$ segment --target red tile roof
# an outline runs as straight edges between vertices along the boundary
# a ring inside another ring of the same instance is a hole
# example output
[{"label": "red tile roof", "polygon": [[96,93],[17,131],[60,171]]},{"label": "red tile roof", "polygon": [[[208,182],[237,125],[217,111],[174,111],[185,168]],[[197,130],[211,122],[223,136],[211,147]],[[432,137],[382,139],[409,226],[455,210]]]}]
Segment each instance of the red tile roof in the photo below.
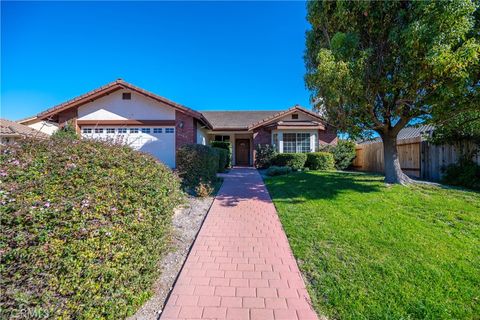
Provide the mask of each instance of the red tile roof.
[{"label": "red tile roof", "polygon": [[187,107],[172,101],[168,99],[133,85],[118,78],[117,80],[79,96],[44,111],[38,114],[37,117],[41,119],[46,119],[59,112],[82,105],[111,92],[122,89],[127,89],[141,94],[155,100],[166,104],[182,112],[190,115],[204,122],[207,126],[211,127],[210,123],[205,118],[202,114]]}]

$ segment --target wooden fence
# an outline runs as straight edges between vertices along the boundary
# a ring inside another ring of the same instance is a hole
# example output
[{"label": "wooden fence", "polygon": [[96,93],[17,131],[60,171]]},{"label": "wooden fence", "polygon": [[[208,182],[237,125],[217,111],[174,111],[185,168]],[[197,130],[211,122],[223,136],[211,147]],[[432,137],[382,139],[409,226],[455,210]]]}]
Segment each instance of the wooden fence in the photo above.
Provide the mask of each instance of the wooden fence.
[{"label": "wooden fence", "polygon": [[[458,147],[451,145],[444,145],[436,146],[424,140],[420,137],[414,138],[404,139],[397,141],[397,147],[401,167],[405,174],[414,177],[426,180],[437,181],[441,179],[442,172],[442,168],[446,166],[457,162],[460,153],[458,148],[474,149],[475,145],[471,143],[464,143]],[[356,146],[356,157],[353,162],[353,167],[360,171],[383,172],[384,168],[383,149],[383,142],[375,142],[373,143],[360,144]],[[480,165],[480,154],[477,154],[473,160]]]}]

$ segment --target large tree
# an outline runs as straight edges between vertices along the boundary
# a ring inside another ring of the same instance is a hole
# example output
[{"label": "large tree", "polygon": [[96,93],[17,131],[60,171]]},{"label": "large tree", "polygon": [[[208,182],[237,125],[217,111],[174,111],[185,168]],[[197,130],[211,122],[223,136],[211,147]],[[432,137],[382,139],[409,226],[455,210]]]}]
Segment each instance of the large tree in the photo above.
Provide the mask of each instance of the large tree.
[{"label": "large tree", "polygon": [[401,170],[397,152],[396,139],[400,130],[413,120],[430,117],[437,108],[444,114],[455,114],[455,105],[447,105],[445,101],[466,93],[479,70],[480,48],[479,34],[475,30],[475,12],[478,7],[478,2],[467,0],[451,1],[370,1],[335,2],[331,1],[309,2],[307,6],[311,30],[307,32],[305,61],[307,69],[306,82],[316,106],[328,120],[353,137],[376,131],[383,140],[384,148],[385,179],[386,183],[407,183],[411,181]]}]

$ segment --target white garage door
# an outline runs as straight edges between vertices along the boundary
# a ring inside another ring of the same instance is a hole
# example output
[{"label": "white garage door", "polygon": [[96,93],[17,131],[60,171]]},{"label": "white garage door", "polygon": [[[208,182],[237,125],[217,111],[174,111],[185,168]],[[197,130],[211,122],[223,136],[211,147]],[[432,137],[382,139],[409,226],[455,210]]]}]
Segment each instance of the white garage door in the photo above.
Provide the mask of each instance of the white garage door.
[{"label": "white garage door", "polygon": [[136,150],[150,153],[171,168],[175,168],[175,127],[169,127],[110,127],[106,126],[102,127],[82,126],[82,137],[118,141],[127,144]]}]

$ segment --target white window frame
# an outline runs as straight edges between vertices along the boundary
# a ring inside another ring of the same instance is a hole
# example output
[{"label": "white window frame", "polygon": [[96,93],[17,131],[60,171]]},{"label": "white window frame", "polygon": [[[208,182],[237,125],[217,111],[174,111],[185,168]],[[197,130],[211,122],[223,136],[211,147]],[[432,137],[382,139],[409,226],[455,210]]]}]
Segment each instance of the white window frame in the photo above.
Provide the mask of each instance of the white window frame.
[{"label": "white window frame", "polygon": [[119,134],[126,134],[127,132],[127,128],[118,128],[117,131]]},{"label": "white window frame", "polygon": [[[318,134],[313,131],[278,131],[274,130],[271,136],[272,141],[272,145],[275,145],[275,134],[277,135],[278,143],[276,147],[277,152],[282,153],[286,153],[285,149],[285,145],[284,134],[295,134],[295,151],[292,153],[304,153],[313,152],[318,150],[318,142],[316,142],[318,139]],[[308,134],[309,136],[308,143],[307,147],[303,146],[303,152],[302,149],[302,145],[300,144],[299,135],[303,134]]]},{"label": "white window frame", "polygon": [[163,128],[153,128],[153,133],[155,134],[159,134],[163,133]]},{"label": "white window frame", "polygon": [[151,128],[141,128],[141,133],[143,133],[150,134],[151,132]]},{"label": "white window frame", "polygon": [[138,134],[139,132],[139,128],[130,128],[129,131],[130,134]]},{"label": "white window frame", "polygon": [[109,134],[114,134],[115,132],[115,128],[106,128],[106,133]]},{"label": "white window frame", "polygon": [[82,128],[82,133],[85,134],[91,134],[92,132],[92,128]]},{"label": "white window frame", "polygon": [[174,128],[165,128],[165,133],[171,134],[174,133]]}]

